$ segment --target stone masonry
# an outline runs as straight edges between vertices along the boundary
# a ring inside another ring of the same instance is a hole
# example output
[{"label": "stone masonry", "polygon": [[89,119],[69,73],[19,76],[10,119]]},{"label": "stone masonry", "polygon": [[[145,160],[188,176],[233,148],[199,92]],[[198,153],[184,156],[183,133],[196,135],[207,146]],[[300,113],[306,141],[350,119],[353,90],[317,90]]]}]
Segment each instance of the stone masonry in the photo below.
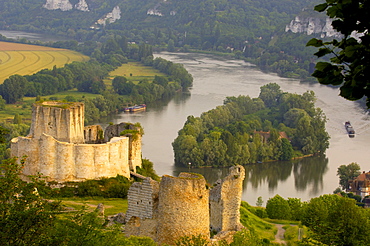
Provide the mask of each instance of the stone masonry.
[{"label": "stone masonry", "polygon": [[[114,177],[118,174],[126,177],[130,177],[130,171],[135,171],[137,166],[141,166],[141,134],[134,140],[130,139],[130,136],[120,136],[119,133],[111,136],[106,142],[103,138],[104,134],[100,126],[94,126],[84,127],[84,103],[38,102],[33,105],[31,127],[29,135],[25,137],[18,137],[11,140],[11,155],[18,157],[27,156],[23,173],[25,175],[34,175],[40,173],[47,177],[47,181],[55,181],[59,182],[74,181],[81,181],[89,179],[95,179],[103,177]],[[139,151],[140,153],[129,153],[133,151]]]},{"label": "stone masonry", "polygon": [[238,165],[230,168],[229,175],[222,180],[218,181],[212,189],[208,187],[206,181],[202,175],[191,173],[182,173],[177,177],[164,175],[159,183],[148,178],[141,183],[134,183],[130,188],[128,194],[128,210],[126,214],[126,225],[125,230],[126,236],[134,235],[139,236],[148,236],[160,244],[173,244],[175,241],[184,236],[199,235],[209,239],[211,230],[221,235],[240,230],[242,227],[239,221],[240,217],[239,211],[240,207],[242,190],[242,185],[245,175],[244,167]]}]

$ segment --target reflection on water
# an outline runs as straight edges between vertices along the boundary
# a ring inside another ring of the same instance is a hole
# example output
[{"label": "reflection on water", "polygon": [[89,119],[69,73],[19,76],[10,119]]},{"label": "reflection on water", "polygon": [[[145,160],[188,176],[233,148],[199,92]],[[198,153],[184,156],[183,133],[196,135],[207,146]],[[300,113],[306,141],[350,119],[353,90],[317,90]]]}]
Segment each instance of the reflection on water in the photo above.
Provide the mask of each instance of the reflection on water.
[{"label": "reflection on water", "polygon": [[295,182],[295,187],[297,191],[304,191],[308,190],[311,196],[316,196],[320,194],[319,192],[323,189],[323,184],[324,180],[323,177],[328,170],[328,158],[324,155],[321,156],[301,159],[299,162],[293,164],[294,166],[293,171]]},{"label": "reflection on water", "polygon": [[[243,166],[245,167],[246,175],[244,182],[244,189],[250,188],[256,190],[263,186],[267,185],[270,192],[275,194],[278,189],[279,185],[293,175],[294,179],[294,187],[297,192],[307,192],[312,196],[318,196],[323,188],[324,176],[328,169],[328,158],[324,155],[316,156],[290,161],[277,161],[265,163],[254,164]],[[223,178],[229,173],[228,168],[191,168],[177,167],[172,175],[178,176],[180,172],[193,172],[201,174],[204,176],[208,183],[213,184],[218,180]]]}]

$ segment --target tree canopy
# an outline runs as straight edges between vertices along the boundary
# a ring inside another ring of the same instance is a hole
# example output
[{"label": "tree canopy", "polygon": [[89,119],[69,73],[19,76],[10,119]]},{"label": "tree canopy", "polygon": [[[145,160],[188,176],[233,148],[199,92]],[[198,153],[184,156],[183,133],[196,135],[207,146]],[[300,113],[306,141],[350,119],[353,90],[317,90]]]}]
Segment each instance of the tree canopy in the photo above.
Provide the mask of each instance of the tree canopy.
[{"label": "tree canopy", "polygon": [[338,167],[337,172],[337,176],[339,176],[339,183],[341,186],[343,190],[345,190],[349,189],[349,181],[352,180],[361,174],[359,164],[355,163],[351,163],[347,165],[342,165]]},{"label": "tree canopy", "polygon": [[229,166],[237,163],[242,165],[270,160],[289,160],[295,155],[310,155],[323,152],[327,149],[329,136],[325,129],[326,118],[320,109],[314,107],[315,95],[311,92],[307,92],[302,95],[282,92],[278,84],[273,83],[261,86],[261,92],[259,98],[251,98],[247,96],[227,97],[223,105],[204,113],[200,117],[188,116],[187,121],[172,144],[174,151],[176,164],[187,166],[190,161],[194,167],[203,166]]},{"label": "tree canopy", "polygon": [[315,10],[319,12],[325,12],[329,17],[333,19],[332,24],[333,28],[342,34],[343,38],[339,40],[334,39],[329,41],[325,41],[314,38],[307,43],[307,46],[312,46],[320,48],[315,54],[318,58],[326,56],[329,57],[329,61],[321,61],[317,63],[313,75],[321,84],[340,86],[340,95],[349,100],[358,100],[366,96],[367,103],[367,107],[370,108],[370,102],[369,98],[370,94],[370,34],[368,30],[370,29],[370,23],[368,20],[370,12],[370,2],[365,0],[326,0],[326,2],[315,6]]},{"label": "tree canopy", "polygon": [[364,245],[368,245],[368,236],[370,232],[369,210],[356,206],[356,201],[353,199],[342,197],[338,195],[324,195],[312,199],[302,207],[302,224],[308,227],[311,233],[310,236],[311,238],[327,245],[347,246]]}]

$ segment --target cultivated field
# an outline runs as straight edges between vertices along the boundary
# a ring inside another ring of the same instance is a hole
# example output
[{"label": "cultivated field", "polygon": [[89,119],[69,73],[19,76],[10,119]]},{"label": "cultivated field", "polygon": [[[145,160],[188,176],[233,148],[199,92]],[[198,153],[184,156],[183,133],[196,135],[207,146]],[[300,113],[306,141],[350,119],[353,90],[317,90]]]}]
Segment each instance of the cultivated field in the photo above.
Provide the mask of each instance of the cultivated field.
[{"label": "cultivated field", "polygon": [[53,48],[41,46],[4,42],[0,42],[0,83],[10,76],[15,74],[24,75],[29,75],[37,72],[45,68],[52,69],[54,65],[61,67],[68,63],[75,61],[87,61],[89,58],[77,52],[69,50]]},{"label": "cultivated field", "polygon": [[155,75],[162,76],[167,76],[166,74],[162,73],[158,70],[150,66],[144,66],[142,63],[138,62],[130,62],[126,64],[123,64],[115,70],[109,73],[111,77],[122,76],[126,77],[129,80],[133,82],[138,82],[144,79],[148,79],[146,80],[151,81],[154,79]]}]

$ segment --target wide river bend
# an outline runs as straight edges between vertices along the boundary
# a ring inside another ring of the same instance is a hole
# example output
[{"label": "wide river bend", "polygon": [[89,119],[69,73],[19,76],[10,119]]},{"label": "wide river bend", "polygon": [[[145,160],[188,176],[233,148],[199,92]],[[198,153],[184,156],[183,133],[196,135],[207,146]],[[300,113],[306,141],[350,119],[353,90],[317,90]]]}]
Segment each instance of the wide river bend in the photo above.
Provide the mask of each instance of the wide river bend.
[{"label": "wide river bend", "polygon": [[[143,138],[143,157],[151,160],[158,174],[178,175],[180,171],[188,171],[188,168],[174,167],[172,143],[189,115],[198,116],[202,113],[223,104],[223,100],[228,96],[248,95],[252,97],[258,97],[260,86],[269,83],[278,83],[283,91],[301,94],[309,90],[314,91],[317,97],[316,106],[323,110],[328,119],[326,127],[330,137],[330,146],[325,156],[309,158],[288,162],[273,162],[246,166],[246,176],[242,199],[254,205],[260,195],[265,202],[276,194],[286,198],[291,197],[296,197],[306,201],[313,197],[333,192],[339,185],[336,174],[338,166],[356,161],[363,170],[370,171],[370,140],[370,123],[368,114],[355,103],[344,99],[338,96],[338,90],[318,84],[301,83],[297,80],[281,78],[274,74],[263,73],[250,64],[240,60],[230,60],[210,55],[198,54],[166,53],[160,53],[155,56],[182,64],[193,75],[194,81],[193,87],[190,92],[177,96],[168,102],[149,104],[146,112],[132,114],[121,113],[109,120],[117,123],[125,121],[130,122],[140,122],[144,128],[145,134]],[[190,170],[203,174],[210,184],[227,174],[227,168],[204,168]],[[356,138],[349,138],[344,128],[344,122],[350,120],[356,131]]]}]

